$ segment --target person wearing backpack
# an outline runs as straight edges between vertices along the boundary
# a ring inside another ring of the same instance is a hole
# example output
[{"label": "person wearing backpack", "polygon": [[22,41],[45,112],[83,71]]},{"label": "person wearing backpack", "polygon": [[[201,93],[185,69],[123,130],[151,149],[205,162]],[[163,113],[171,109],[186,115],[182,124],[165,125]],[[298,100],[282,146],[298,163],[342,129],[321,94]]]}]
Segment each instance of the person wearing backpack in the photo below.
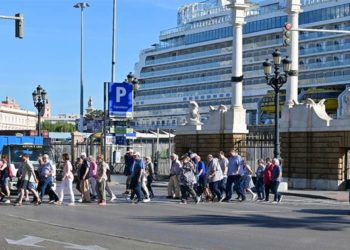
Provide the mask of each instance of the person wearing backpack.
[{"label": "person wearing backpack", "polygon": [[194,175],[194,166],[192,162],[190,161],[190,157],[186,155],[185,155],[181,157],[182,165],[179,181],[180,182],[181,198],[181,204],[186,204],[187,202],[187,193],[189,193],[197,204],[200,202],[200,197],[197,196],[193,188],[193,183],[195,178]]},{"label": "person wearing backpack", "polygon": [[[10,199],[9,180],[11,176],[10,175],[10,164],[8,163],[8,159],[7,155],[2,155],[1,158],[0,164],[0,168],[1,180],[0,178],[1,194],[0,201],[2,201],[6,196],[5,204],[7,204],[11,203]],[[4,193],[2,192],[3,190],[4,192]]]}]

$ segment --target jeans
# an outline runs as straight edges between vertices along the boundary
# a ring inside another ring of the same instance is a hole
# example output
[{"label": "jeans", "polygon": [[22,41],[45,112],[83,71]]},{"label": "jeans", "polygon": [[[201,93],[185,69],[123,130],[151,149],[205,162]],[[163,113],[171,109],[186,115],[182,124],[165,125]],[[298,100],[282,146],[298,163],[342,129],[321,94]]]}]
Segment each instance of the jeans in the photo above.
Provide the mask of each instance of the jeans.
[{"label": "jeans", "polygon": [[221,181],[221,185],[220,190],[221,188],[221,193],[226,192],[227,178],[228,177],[224,177]]},{"label": "jeans", "polygon": [[270,190],[273,191],[272,187],[272,183],[271,182],[269,183],[265,183],[265,201],[269,201],[269,196]]},{"label": "jeans", "polygon": [[42,200],[44,195],[45,195],[46,191],[47,189],[48,191],[50,202],[51,200],[58,201],[59,199],[57,195],[52,189],[52,176],[45,177],[42,181],[40,196],[41,201]]},{"label": "jeans", "polygon": [[141,190],[141,182],[138,182],[137,180],[135,181],[131,181],[133,182],[132,187],[133,185],[133,190],[131,195],[130,198],[132,201],[133,199],[135,194],[137,197],[139,202],[143,201],[144,196]]},{"label": "jeans", "polygon": [[226,192],[226,200],[230,200],[232,196],[232,185],[238,196],[242,195],[241,189],[240,186],[240,175],[231,175],[227,177]]},{"label": "jeans", "polygon": [[153,181],[153,177],[151,176],[147,176],[147,187],[149,191],[151,198],[155,197],[154,196],[153,190],[151,185]]},{"label": "jeans", "polygon": [[92,195],[95,196],[97,195],[96,190],[96,178],[94,177],[90,177],[89,180],[90,185],[91,189]]},{"label": "jeans", "polygon": [[221,200],[222,194],[220,189],[221,185],[221,180],[219,181],[209,183],[210,190],[211,190],[213,194],[214,192],[217,197],[219,202]]},{"label": "jeans", "polygon": [[197,186],[197,190],[196,188],[197,194],[200,198],[201,197],[203,193],[206,186],[207,186],[207,182],[206,175],[202,176],[199,176]]},{"label": "jeans", "polygon": [[263,180],[263,178],[257,178],[256,181],[256,189],[259,201],[260,200],[265,198],[265,188]]},{"label": "jeans", "polygon": [[275,180],[277,181],[272,181],[272,191],[274,194],[274,201],[279,201],[281,197],[281,195],[278,191],[278,186],[279,188],[280,181]]}]

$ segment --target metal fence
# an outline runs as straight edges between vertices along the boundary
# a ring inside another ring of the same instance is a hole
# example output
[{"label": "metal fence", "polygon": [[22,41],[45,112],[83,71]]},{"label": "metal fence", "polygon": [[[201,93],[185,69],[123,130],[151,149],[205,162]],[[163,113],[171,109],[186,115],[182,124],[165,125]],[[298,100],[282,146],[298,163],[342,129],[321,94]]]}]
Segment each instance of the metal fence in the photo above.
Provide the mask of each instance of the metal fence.
[{"label": "metal fence", "polygon": [[[132,145],[108,145],[106,148],[106,160],[111,166],[112,173],[118,174],[122,174],[124,170],[125,165],[124,160],[124,156],[127,152],[127,148],[130,148],[134,150],[134,152],[140,152],[141,156],[144,157],[148,156],[151,157],[155,164],[155,172],[159,175],[168,175],[170,166],[169,157],[169,147],[174,149],[173,145],[166,142],[161,142],[157,144],[152,142],[147,142],[145,143],[135,143]],[[56,163],[58,173],[60,172],[63,165],[62,154],[67,153],[70,157],[72,163],[76,160],[72,157],[78,158],[82,152],[83,152],[96,158],[97,155],[103,153],[100,143],[89,144],[87,143],[79,143],[75,144],[73,149],[71,143],[66,143],[52,142],[51,145],[53,149],[54,153],[54,160]]]},{"label": "metal fence", "polygon": [[272,158],[274,149],[274,138],[273,133],[269,132],[263,133],[254,133],[250,134],[243,140],[238,141],[235,146],[238,150],[238,151],[244,158],[247,164],[251,166],[252,170],[255,171],[257,166],[257,162],[260,158],[265,159],[268,157]]}]

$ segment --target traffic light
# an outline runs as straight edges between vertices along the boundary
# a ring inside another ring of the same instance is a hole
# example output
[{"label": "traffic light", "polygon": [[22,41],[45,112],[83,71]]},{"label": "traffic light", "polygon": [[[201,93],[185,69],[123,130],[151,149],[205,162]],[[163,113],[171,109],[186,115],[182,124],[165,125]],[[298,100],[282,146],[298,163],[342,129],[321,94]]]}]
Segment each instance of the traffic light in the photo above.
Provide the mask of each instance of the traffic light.
[{"label": "traffic light", "polygon": [[17,18],[15,21],[15,37],[22,39],[24,35],[23,26],[23,15],[21,13],[17,13],[16,15],[15,13],[15,17]]},{"label": "traffic light", "polygon": [[283,27],[283,46],[290,46],[291,42],[291,31],[292,25],[289,23],[285,23]]}]

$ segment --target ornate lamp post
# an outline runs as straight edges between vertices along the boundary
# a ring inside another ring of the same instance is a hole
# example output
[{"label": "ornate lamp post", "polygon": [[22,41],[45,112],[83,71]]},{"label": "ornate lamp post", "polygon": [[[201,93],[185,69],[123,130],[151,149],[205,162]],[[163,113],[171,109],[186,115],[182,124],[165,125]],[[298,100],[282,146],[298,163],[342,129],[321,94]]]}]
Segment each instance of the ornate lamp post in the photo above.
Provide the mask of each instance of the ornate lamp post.
[{"label": "ornate lamp post", "polygon": [[41,134],[41,112],[44,107],[45,107],[46,97],[46,92],[39,84],[35,90],[34,90],[32,94],[34,105],[38,111],[38,120],[37,131],[37,135],[40,136]]},{"label": "ornate lamp post", "polygon": [[[280,51],[277,48],[272,55],[273,57],[274,71],[272,74],[272,63],[270,63],[268,58],[263,64],[263,67],[266,81],[268,85],[272,87],[275,93],[275,97],[274,101],[275,107],[275,126],[274,157],[280,160],[280,149],[279,126],[279,96],[280,90],[285,83],[287,82],[288,74],[290,71],[292,61],[286,56],[282,61]],[[283,66],[284,73],[280,72],[281,61]]]}]

